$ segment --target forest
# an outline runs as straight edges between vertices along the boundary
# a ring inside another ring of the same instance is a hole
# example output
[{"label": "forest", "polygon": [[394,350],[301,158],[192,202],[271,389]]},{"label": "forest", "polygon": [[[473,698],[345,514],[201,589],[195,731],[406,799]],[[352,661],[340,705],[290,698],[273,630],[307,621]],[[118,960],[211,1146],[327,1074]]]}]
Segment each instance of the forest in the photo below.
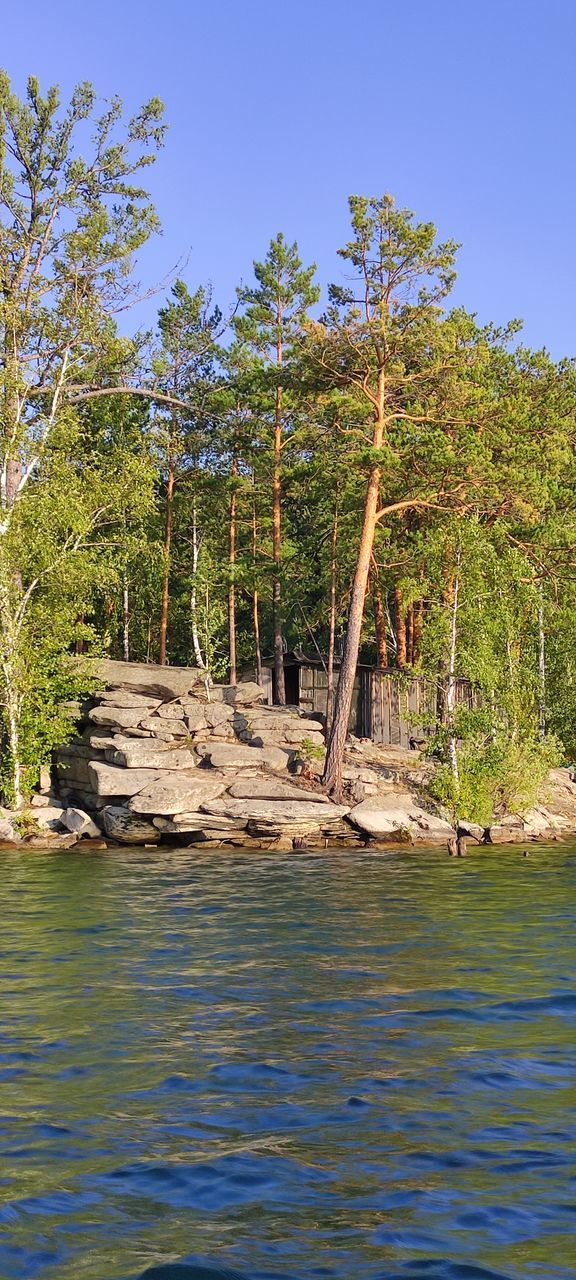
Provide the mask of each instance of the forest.
[{"label": "forest", "polygon": [[[349,235],[333,265],[336,284],[321,292],[314,263],[302,262],[293,227],[254,247],[253,277],[239,284],[235,299],[212,297],[209,263],[197,260],[159,296],[150,281],[150,329],[130,331],[130,309],[142,293],[133,269],[140,247],[160,229],[146,187],[146,171],[168,139],[157,99],[128,119],[118,98],[101,107],[92,86],[81,83],[67,103],[31,77],[25,97],[16,96],[5,73],[0,80],[0,688],[2,723],[1,786],[6,804],[22,803],[53,749],[71,730],[70,704],[93,684],[92,657],[199,666],[215,681],[235,682],[249,668],[259,680],[263,660],[274,658],[276,701],[284,703],[283,654],[297,648],[322,656],[331,693],[324,787],[337,796],[357,660],[426,678],[438,692],[438,713],[427,740],[437,759],[437,797],[462,813],[488,813],[498,798],[518,799],[554,764],[576,754],[575,505],[576,364],[524,346],[520,321],[499,328],[450,303],[459,247],[387,195],[349,197]],[[454,690],[458,679],[469,679],[476,692],[473,708],[457,706]]]}]

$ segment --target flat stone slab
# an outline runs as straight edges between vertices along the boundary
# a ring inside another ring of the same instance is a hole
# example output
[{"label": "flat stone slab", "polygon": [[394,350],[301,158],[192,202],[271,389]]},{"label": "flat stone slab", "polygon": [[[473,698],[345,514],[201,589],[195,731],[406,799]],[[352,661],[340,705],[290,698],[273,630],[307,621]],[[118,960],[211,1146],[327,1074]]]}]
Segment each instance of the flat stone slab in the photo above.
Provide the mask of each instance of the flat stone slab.
[{"label": "flat stone slab", "polygon": [[191,769],[196,767],[196,758],[189,750],[181,748],[172,748],[170,744],[159,744],[150,739],[145,741],[135,740],[107,750],[106,757],[112,764],[131,770],[144,768],[162,770],[172,770]]},{"label": "flat stone slab", "polygon": [[154,843],[159,840],[160,834],[153,824],[122,806],[106,806],[101,812],[104,828],[108,837],[121,843],[137,844]]},{"label": "flat stone slab", "polygon": [[202,758],[209,759],[214,768],[268,768],[274,770],[282,770],[287,768],[291,753],[272,746],[264,748],[254,747],[237,743],[206,741],[195,743],[195,749]]},{"label": "flat stone slab", "polygon": [[260,800],[283,800],[301,803],[318,803],[324,806],[331,805],[328,797],[319,793],[307,791],[282,780],[276,780],[271,777],[265,778],[243,779],[234,783],[229,788],[229,795],[237,799]]},{"label": "flat stone slab", "polygon": [[339,821],[349,813],[349,806],[319,803],[314,801],[271,801],[244,799],[236,799],[226,796],[221,798],[200,803],[200,809],[211,814],[221,814],[226,817],[242,819],[248,822],[265,821],[273,826],[303,823],[319,824],[323,827]]},{"label": "flat stone slab", "polygon": [[98,664],[97,671],[103,685],[124,689],[158,698],[160,700],[167,700],[182,697],[204,678],[205,673],[197,668],[170,667],[151,664],[128,663],[120,661],[102,660]]},{"label": "flat stone slab", "polygon": [[168,719],[157,716],[153,716],[140,720],[140,727],[155,739],[168,742],[178,737],[182,738],[188,736],[188,730],[184,720],[180,719]]},{"label": "flat stone slab", "polygon": [[116,707],[105,703],[92,708],[88,714],[91,721],[96,725],[115,726],[122,728],[138,726],[143,717],[143,709],[138,707]]},{"label": "flat stone slab", "polygon": [[200,812],[179,814],[171,818],[158,816],[153,819],[154,826],[162,832],[176,833],[197,832],[217,830],[234,831],[241,831],[245,829],[246,823],[238,819],[227,818],[222,815],[210,815]]},{"label": "flat stone slab", "polygon": [[119,690],[105,691],[96,695],[97,700],[102,704],[111,705],[115,707],[126,708],[131,707],[152,710],[161,705],[160,699],[142,694],[135,693],[128,690]]},{"label": "flat stone slab", "polygon": [[415,839],[437,840],[441,842],[454,836],[454,827],[443,819],[424,810],[408,797],[397,797],[372,796],[365,799],[348,813],[348,820],[370,837],[400,837],[403,831]]},{"label": "flat stone slab", "polygon": [[197,778],[189,777],[184,774],[161,778],[156,782],[152,782],[133,795],[128,805],[131,812],[170,817],[180,813],[197,811],[203,802],[210,802],[222,793],[225,787],[225,781],[208,773],[203,776],[196,770]]},{"label": "flat stone slab", "polygon": [[161,774],[161,770],[144,768],[134,769],[128,769],[98,761],[90,761],[88,768],[91,785],[98,796],[131,796],[159,778]]}]

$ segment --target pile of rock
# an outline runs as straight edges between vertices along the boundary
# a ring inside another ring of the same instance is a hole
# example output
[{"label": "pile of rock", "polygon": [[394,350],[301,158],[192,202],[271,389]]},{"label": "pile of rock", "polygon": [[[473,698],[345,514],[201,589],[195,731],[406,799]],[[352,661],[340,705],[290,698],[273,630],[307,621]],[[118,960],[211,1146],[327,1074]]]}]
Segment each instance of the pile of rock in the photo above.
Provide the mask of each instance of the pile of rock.
[{"label": "pile of rock", "polygon": [[56,769],[61,806],[60,823],[66,825],[66,814],[82,812],[92,836],[95,829],[111,841],[135,844],[178,843],[217,847],[223,844],[253,847],[343,846],[418,840],[437,844],[453,833],[451,826],[416,803],[409,790],[388,794],[397,784],[397,769],[356,762],[353,752],[344,770],[348,803],[336,806],[322,792],[314,776],[322,767],[324,740],[320,719],[295,709],[265,706],[263,690],[253,683],[213,687],[199,670],[108,662],[102,664],[102,690],[82,708],[78,738],[58,752]]},{"label": "pile of rock", "polygon": [[297,772],[299,762],[325,745],[320,721],[293,708],[272,708],[263,704],[264,691],[254,683],[211,687],[200,670],[107,662],[102,664],[104,690],[83,707],[78,738],[57,753],[56,770],[62,805],[82,809],[91,823],[111,840],[129,843],[156,843],[161,840],[219,845],[223,842],[242,845],[269,843],[276,847],[292,847],[304,838],[320,842],[361,839],[360,833],[342,825],[351,806],[338,806],[296,776],[289,780],[288,771]]}]

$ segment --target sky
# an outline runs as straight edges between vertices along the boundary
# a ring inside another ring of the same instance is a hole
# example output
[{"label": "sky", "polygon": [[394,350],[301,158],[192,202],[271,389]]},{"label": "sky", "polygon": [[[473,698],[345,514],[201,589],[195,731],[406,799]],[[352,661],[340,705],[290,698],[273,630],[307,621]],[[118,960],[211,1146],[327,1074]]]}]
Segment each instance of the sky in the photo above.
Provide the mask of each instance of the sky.
[{"label": "sky", "polygon": [[[461,242],[454,302],[476,312],[481,322],[523,319],[525,341],[558,357],[576,354],[576,173],[574,150],[576,115],[576,4],[574,0],[167,0],[31,0],[20,6],[0,0],[0,61],[21,93],[30,72],[68,94],[76,81],[90,79],[103,98],[119,93],[130,112],[154,94],[164,100],[169,131],[159,161],[146,175],[163,230],[140,254],[136,274],[145,289],[161,283],[178,263],[190,288],[211,281],[214,298],[227,312],[239,281],[250,282],[252,260],[262,258],[277,231],[298,242],[304,263],[317,262],[320,282],[343,279],[336,250],[348,237],[347,195],[391,193],[400,205],[437,224],[440,236]],[[151,322],[163,292],[136,311],[138,323]]]}]

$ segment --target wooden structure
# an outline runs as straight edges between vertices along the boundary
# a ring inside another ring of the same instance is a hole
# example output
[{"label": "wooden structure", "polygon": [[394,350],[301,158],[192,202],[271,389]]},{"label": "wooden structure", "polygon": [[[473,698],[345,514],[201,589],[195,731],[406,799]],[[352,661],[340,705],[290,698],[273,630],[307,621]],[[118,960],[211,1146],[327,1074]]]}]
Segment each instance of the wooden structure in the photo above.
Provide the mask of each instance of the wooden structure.
[{"label": "wooden structure", "polygon": [[[422,740],[431,730],[437,715],[438,689],[434,682],[424,677],[412,677],[395,669],[372,667],[366,664],[359,664],[356,675],[349,729],[357,737],[370,739],[376,743],[407,748],[416,740]],[[285,655],[286,702],[309,713],[325,716],[327,708],[327,676],[325,664],[321,658],[294,652]],[[471,682],[459,679],[456,690],[457,705],[474,706],[475,697]],[[269,705],[274,702],[273,659],[264,662],[263,682]],[[336,662],[335,677],[337,683],[338,666]]]}]

